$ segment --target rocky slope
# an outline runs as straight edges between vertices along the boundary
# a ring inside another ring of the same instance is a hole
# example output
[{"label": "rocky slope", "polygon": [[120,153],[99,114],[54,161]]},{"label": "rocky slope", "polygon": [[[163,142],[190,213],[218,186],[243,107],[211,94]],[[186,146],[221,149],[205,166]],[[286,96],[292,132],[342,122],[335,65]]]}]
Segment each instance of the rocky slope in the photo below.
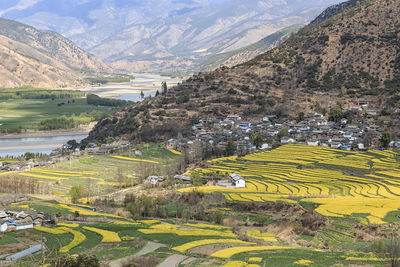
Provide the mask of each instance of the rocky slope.
[{"label": "rocky slope", "polygon": [[212,56],[208,58],[197,67],[196,66],[196,70],[201,71],[210,71],[223,66],[230,67],[241,64],[250,60],[261,54],[262,54],[278,46],[290,37],[291,34],[296,32],[303,27],[299,25],[294,25],[296,26],[289,27],[272,34],[257,42],[253,44],[240,49],[229,52],[222,53]]},{"label": "rocky slope", "polygon": [[133,139],[143,140],[148,135],[152,139],[160,139],[174,135],[178,132],[186,133],[173,125],[188,125],[191,116],[214,117],[237,113],[246,118],[262,117],[267,114],[275,114],[279,116],[295,116],[301,111],[307,112],[313,110],[324,113],[337,106],[338,101],[345,103],[362,99],[370,100],[372,106],[383,110],[380,119],[375,121],[385,127],[398,126],[398,115],[400,104],[400,19],[400,2],[396,0],[374,0],[344,11],[320,23],[309,25],[290,38],[282,45],[241,65],[230,68],[221,68],[211,72],[202,73],[189,79],[179,86],[170,90],[168,94],[147,100],[115,115],[113,120],[107,119],[99,123],[90,135],[90,139],[101,141],[108,135],[115,136],[125,135]]},{"label": "rocky slope", "polygon": [[114,67],[134,71],[141,71],[192,70],[207,57],[221,53],[233,51],[252,44],[283,28],[296,24],[305,24],[310,21],[326,7],[332,4],[338,3],[342,0],[311,0],[307,1],[293,0],[223,0],[219,1],[207,0],[181,0],[177,1],[167,0],[128,1],[114,0],[31,0],[29,1],[15,1],[0,8],[0,14],[4,17],[17,20],[44,29],[55,30],[75,42],[80,46],[108,62],[112,62]]},{"label": "rocky slope", "polygon": [[111,68],[97,58],[85,52],[74,44],[73,42],[54,32],[48,31],[41,31],[27,25],[17,22],[0,18],[0,87],[15,87],[27,85],[37,87],[55,87],[76,86],[82,84],[81,78],[86,74],[90,74],[111,72]]}]

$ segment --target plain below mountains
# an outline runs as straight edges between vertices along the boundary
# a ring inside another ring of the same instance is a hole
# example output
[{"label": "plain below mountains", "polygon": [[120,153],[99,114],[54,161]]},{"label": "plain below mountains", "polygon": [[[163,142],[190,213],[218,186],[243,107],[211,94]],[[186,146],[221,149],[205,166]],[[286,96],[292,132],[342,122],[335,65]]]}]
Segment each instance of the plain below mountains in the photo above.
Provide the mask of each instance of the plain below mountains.
[{"label": "plain below mountains", "polygon": [[87,53],[77,46],[71,41],[53,31],[44,31],[38,30],[30,26],[14,21],[0,18],[0,87],[10,88],[24,86],[28,86],[50,88],[56,88],[74,86],[80,86],[83,82],[82,78],[86,75],[96,75],[102,73],[109,73],[113,70],[96,57]]},{"label": "plain below mountains", "polygon": [[[292,25],[308,23],[325,8],[333,4],[341,2],[341,0],[217,0],[149,0],[143,1],[121,0],[45,0],[15,1],[8,0],[0,2],[0,16],[15,20],[43,29],[53,30],[62,34],[76,43],[81,47],[117,68],[133,71],[194,70],[209,57],[237,50],[253,44],[274,33]],[[250,59],[244,53],[244,60]]]}]

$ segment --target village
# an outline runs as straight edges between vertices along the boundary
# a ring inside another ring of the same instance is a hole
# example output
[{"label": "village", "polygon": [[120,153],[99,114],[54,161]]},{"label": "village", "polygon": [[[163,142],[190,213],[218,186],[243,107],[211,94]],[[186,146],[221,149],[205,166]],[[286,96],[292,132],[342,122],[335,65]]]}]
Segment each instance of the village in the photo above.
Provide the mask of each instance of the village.
[{"label": "village", "polygon": [[338,118],[329,118],[329,116],[314,112],[303,114],[297,120],[287,119],[279,119],[274,115],[266,116],[261,120],[243,120],[241,115],[234,115],[218,118],[200,118],[197,123],[193,125],[193,129],[195,137],[191,140],[181,139],[169,139],[166,144],[166,148],[184,151],[187,147],[192,155],[199,145],[206,151],[225,150],[230,140],[234,142],[236,154],[243,155],[253,153],[256,149],[267,150],[282,144],[297,144],[315,146],[321,146],[350,151],[365,151],[369,149],[383,149],[400,147],[400,140],[390,140],[385,148],[380,141],[385,129],[377,125],[377,118],[380,111],[369,107],[368,101],[359,101],[355,104],[348,104],[342,110],[348,117],[342,116]]}]

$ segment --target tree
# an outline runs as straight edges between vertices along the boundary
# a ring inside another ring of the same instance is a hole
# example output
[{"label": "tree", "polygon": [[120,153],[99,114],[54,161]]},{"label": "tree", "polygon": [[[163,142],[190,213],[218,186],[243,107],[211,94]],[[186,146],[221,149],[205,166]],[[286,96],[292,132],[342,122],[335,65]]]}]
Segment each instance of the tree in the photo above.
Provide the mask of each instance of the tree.
[{"label": "tree", "polygon": [[84,189],[83,185],[79,185],[71,187],[70,192],[69,192],[71,197],[71,201],[74,203],[78,202],[77,201],[85,196],[85,187]]},{"label": "tree", "polygon": [[79,147],[79,143],[75,140],[70,140],[66,143],[69,145],[70,145],[72,150],[74,150]]},{"label": "tree", "polygon": [[255,134],[253,137],[253,143],[256,147],[257,149],[261,148],[263,141],[262,136],[261,138],[260,134]]},{"label": "tree", "polygon": [[332,121],[336,122],[336,123],[340,121],[343,117],[343,113],[341,109],[335,108],[333,111],[332,109],[329,116],[329,120]]},{"label": "tree", "polygon": [[296,120],[298,122],[304,121],[305,116],[304,112],[299,112],[299,113]]},{"label": "tree", "polygon": [[231,140],[229,140],[226,146],[225,152],[226,154],[226,156],[232,156],[234,155],[236,150],[234,142]]},{"label": "tree", "polygon": [[197,115],[193,115],[190,120],[191,121],[191,125],[195,125],[200,123],[200,120],[198,116]]},{"label": "tree", "polygon": [[385,130],[382,134],[381,139],[380,137],[380,141],[382,146],[383,147],[387,148],[389,145],[391,141],[391,135],[389,131],[387,130]]},{"label": "tree", "polygon": [[155,96],[159,96],[160,92],[159,94],[159,90],[157,90],[155,94]]},{"label": "tree", "polygon": [[77,257],[71,256],[67,254],[65,254],[58,257],[54,260],[52,261],[51,266],[54,267],[100,267],[100,263],[98,259],[95,255],[80,255]]},{"label": "tree", "polygon": [[144,98],[144,94],[143,89],[140,94],[141,98],[143,99]]},{"label": "tree", "polygon": [[167,94],[168,90],[167,83],[166,82],[162,82],[162,94],[165,94],[163,95]]},{"label": "tree", "polygon": [[140,217],[149,217],[153,213],[154,207],[154,202],[152,198],[148,196],[144,195],[143,195],[138,198],[135,199],[135,202],[132,202],[127,205],[127,209],[132,215],[134,219],[136,219]]},{"label": "tree", "polygon": [[279,132],[278,135],[279,138],[285,137],[289,136],[288,130],[286,128],[282,128]]},{"label": "tree", "polygon": [[123,171],[121,167],[118,167],[117,174],[117,180],[119,184],[119,185],[121,189],[124,183],[125,179],[125,178],[123,174]]},{"label": "tree", "polygon": [[201,173],[199,172],[192,172],[191,177],[191,181],[194,186],[202,186],[203,184],[203,178]]},{"label": "tree", "polygon": [[212,215],[212,220],[217,224],[221,224],[223,221],[224,217],[221,211],[219,210],[217,210],[213,212]]},{"label": "tree", "polygon": [[398,236],[393,233],[392,234],[389,244],[386,247],[386,253],[389,259],[390,259],[391,265],[393,267],[399,267],[400,265],[400,241],[398,237]]}]

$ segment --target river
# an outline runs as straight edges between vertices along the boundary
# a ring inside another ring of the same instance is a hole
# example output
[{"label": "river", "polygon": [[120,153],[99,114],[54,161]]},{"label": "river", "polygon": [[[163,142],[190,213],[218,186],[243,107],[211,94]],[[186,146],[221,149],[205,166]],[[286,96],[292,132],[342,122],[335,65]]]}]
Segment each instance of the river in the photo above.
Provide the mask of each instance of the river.
[{"label": "river", "polygon": [[[132,74],[136,78],[128,83],[124,83],[106,84],[101,86],[85,87],[76,89],[84,92],[96,94],[102,97],[133,101],[134,102],[142,101],[141,92],[143,91],[145,97],[154,96],[157,90],[161,90],[161,83],[165,81],[169,87],[173,86],[182,81],[180,80],[162,76],[155,74]],[[60,134],[59,132],[54,132],[54,134],[48,134],[44,136],[40,133],[32,133],[28,135],[17,135],[10,137],[0,136],[0,157],[13,156],[19,156],[28,152],[48,154],[53,150],[60,147],[68,141],[73,139],[78,141],[78,142],[87,137],[87,134],[83,134],[82,132],[69,132]]]},{"label": "river", "polygon": [[11,138],[4,138],[0,139],[0,157],[7,157],[11,156],[16,157],[24,154],[27,152],[37,153],[50,154],[52,150],[60,147],[68,141],[73,139],[79,142],[83,139],[87,137],[87,135],[77,134],[79,135],[75,135],[70,135],[55,136],[37,137]]}]

